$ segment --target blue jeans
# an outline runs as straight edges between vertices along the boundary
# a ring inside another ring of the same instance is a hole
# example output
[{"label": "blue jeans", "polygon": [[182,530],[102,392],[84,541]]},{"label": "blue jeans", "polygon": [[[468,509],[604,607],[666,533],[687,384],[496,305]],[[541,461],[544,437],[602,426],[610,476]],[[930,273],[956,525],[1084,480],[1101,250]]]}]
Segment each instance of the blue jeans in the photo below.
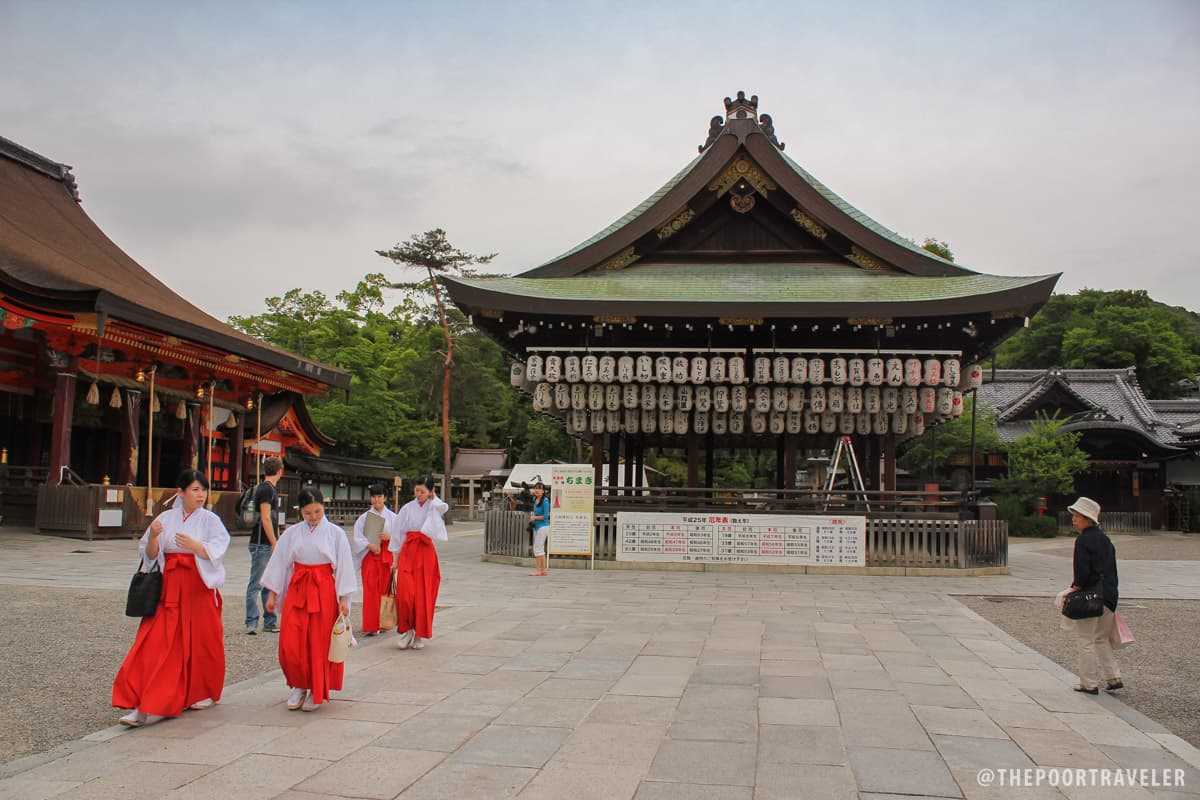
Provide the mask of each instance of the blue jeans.
[{"label": "blue jeans", "polygon": [[251,559],[250,576],[246,593],[246,617],[245,624],[247,628],[253,627],[257,628],[260,610],[259,604],[261,599],[264,619],[264,628],[269,628],[276,625],[278,619],[277,614],[265,611],[269,590],[260,586],[261,578],[272,553],[272,546],[268,543],[249,543],[248,547]]}]

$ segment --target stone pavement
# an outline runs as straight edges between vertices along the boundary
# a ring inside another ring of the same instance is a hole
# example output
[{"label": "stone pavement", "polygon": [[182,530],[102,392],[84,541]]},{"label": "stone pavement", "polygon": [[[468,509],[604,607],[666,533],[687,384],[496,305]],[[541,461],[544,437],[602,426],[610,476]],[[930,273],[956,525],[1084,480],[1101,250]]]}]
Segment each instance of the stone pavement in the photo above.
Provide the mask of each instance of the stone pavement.
[{"label": "stone pavement", "polygon": [[[1069,691],[1075,678],[948,597],[953,593],[1051,596],[1069,580],[1069,558],[1037,552],[1038,541],[1013,544],[1010,576],[949,578],[556,570],[547,578],[526,577],[526,569],[479,562],[480,528],[459,523],[441,548],[443,583],[433,639],[424,651],[397,651],[394,636],[366,640],[350,655],[345,691],[318,713],[287,712],[285,687],[278,670],[229,688],[219,706],[139,730],[105,729],[55,751],[0,766],[0,798],[406,798],[737,798],[1195,798],[1200,797],[1200,752],[1111,696],[1093,698]],[[131,568],[130,542],[72,542],[1,532],[0,584],[63,585],[64,561],[69,584],[96,588],[124,588]],[[1186,785],[1169,789],[1070,787],[1019,790],[979,786],[977,770],[1034,767],[1178,768]],[[1121,564],[1123,597],[1200,597],[1198,562],[1126,561]],[[244,547],[230,550],[230,572],[246,571]]]}]

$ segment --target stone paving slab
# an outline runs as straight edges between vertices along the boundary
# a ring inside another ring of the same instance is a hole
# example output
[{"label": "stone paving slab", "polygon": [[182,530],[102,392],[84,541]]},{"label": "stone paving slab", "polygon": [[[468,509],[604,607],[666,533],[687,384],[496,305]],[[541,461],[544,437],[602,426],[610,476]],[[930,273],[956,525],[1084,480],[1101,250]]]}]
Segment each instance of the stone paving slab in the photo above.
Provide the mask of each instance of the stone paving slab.
[{"label": "stone paving slab", "polygon": [[[269,798],[578,798],[699,799],[947,797],[951,798],[1200,797],[1200,753],[1115,700],[1071,693],[1072,678],[948,597],[952,593],[1051,596],[1069,573],[1069,559],[1022,542],[1013,545],[1011,576],[959,578],[559,570],[535,581],[522,568],[479,562],[479,528],[458,525],[441,548],[443,582],[433,639],[424,651],[399,651],[389,636],[365,639],[349,658],[345,690],[317,713],[288,712],[279,674],[232,686],[214,709],[138,730],[106,728],[61,751],[0,766],[0,798],[76,797]],[[5,532],[0,584],[116,588],[127,586],[130,542],[81,542]],[[976,770],[1041,766],[1184,769],[1184,788],[1116,794],[1047,788],[1012,790],[978,785]],[[1122,596],[1200,597],[1200,564],[1141,561],[1122,563]],[[245,548],[230,548],[229,574],[244,574]],[[64,550],[86,549],[76,568]]]}]

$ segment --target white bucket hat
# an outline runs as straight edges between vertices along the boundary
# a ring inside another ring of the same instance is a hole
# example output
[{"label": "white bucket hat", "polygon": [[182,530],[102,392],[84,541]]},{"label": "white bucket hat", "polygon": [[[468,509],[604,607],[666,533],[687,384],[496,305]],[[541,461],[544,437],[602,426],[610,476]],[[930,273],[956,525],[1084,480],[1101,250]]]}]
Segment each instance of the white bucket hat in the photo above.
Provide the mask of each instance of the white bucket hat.
[{"label": "white bucket hat", "polygon": [[1086,497],[1079,497],[1074,504],[1068,507],[1069,511],[1076,513],[1089,519],[1098,524],[1101,509],[1099,504],[1095,501]]}]

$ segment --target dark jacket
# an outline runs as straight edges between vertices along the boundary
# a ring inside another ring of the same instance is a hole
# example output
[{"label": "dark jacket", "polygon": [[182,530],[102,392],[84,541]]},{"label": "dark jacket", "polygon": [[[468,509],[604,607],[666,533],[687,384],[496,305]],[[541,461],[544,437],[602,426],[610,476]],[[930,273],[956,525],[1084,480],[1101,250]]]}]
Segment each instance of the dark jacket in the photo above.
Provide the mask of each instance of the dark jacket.
[{"label": "dark jacket", "polygon": [[1111,541],[1098,525],[1093,524],[1079,534],[1074,545],[1073,565],[1074,575],[1072,586],[1086,590],[1100,582],[1105,604],[1112,611],[1116,611],[1118,600],[1118,578],[1115,549]]}]

